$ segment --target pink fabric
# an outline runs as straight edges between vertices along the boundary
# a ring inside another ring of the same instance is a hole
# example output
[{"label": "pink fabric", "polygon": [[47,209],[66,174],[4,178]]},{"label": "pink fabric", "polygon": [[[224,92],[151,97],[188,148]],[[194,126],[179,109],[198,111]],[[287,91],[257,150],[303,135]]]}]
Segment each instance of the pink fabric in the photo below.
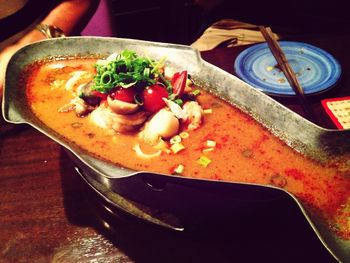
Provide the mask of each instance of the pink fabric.
[{"label": "pink fabric", "polygon": [[111,15],[108,6],[107,0],[101,0],[99,5],[94,15],[89,22],[85,28],[81,33],[81,35],[86,36],[113,36],[113,29]]}]

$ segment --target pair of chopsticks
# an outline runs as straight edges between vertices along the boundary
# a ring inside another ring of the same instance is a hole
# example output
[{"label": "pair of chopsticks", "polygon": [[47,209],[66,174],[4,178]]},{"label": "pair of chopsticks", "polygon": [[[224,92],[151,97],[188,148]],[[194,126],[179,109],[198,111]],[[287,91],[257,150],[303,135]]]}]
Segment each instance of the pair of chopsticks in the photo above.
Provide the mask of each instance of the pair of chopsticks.
[{"label": "pair of chopsticks", "polygon": [[283,51],[280,46],[278,42],[274,37],[271,28],[262,26],[258,26],[269,47],[278,64],[296,95],[308,119],[316,123],[317,123],[317,119],[305,96],[303,89],[300,84]]}]

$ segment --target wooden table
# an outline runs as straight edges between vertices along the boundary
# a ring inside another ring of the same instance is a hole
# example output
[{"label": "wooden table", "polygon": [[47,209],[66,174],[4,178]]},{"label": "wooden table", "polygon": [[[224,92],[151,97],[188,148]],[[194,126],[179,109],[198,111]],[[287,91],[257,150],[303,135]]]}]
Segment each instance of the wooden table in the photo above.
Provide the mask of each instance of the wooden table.
[{"label": "wooden table", "polygon": [[[72,163],[63,148],[30,126],[6,124],[1,118],[0,133],[0,262],[237,262],[332,262],[333,258],[321,244],[305,220],[295,211],[283,206],[272,207],[266,215],[257,215],[245,220],[207,226],[197,231],[179,233],[153,226],[139,221],[123,213],[117,216],[109,214],[100,204],[98,197],[85,183],[76,172]],[[234,58],[242,48],[229,49],[225,48],[201,53],[204,59],[232,73]],[[317,43],[322,47],[333,52],[341,61],[344,72],[350,72],[348,54],[349,41],[325,38]],[[350,87],[348,74],[344,74],[342,81],[334,90],[312,99],[324,126],[333,127],[331,123],[318,104],[320,98],[346,95],[345,89]],[[302,113],[296,101],[279,99],[292,109]],[[335,41],[342,41],[335,45]]]}]

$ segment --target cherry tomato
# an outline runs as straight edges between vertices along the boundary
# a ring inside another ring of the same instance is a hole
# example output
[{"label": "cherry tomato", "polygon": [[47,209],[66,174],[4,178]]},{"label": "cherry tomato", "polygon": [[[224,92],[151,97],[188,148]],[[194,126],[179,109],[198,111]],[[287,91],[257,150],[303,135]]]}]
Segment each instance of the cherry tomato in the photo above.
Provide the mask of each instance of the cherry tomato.
[{"label": "cherry tomato", "polygon": [[175,73],[172,78],[171,83],[171,84],[173,88],[173,94],[174,94],[179,97],[181,97],[184,91],[186,85],[187,77],[187,72],[185,69],[184,71]]},{"label": "cherry tomato", "polygon": [[135,103],[135,99],[134,98],[136,94],[136,90],[134,88],[130,88],[116,87],[118,88],[114,88],[110,94],[111,97],[122,101],[131,103]]},{"label": "cherry tomato", "polygon": [[155,84],[148,87],[143,91],[142,96],[143,104],[143,108],[147,111],[152,113],[156,112],[162,108],[166,105],[163,99],[164,98],[168,98],[168,92],[163,86]]}]

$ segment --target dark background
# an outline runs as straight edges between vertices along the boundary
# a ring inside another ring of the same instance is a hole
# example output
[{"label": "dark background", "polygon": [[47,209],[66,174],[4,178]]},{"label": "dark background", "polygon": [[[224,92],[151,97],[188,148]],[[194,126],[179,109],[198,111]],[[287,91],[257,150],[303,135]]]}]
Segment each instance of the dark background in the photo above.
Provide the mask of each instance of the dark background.
[{"label": "dark background", "polygon": [[109,2],[113,23],[117,37],[122,37],[154,41],[182,44],[189,44],[193,42],[198,34],[201,22],[201,11],[192,0],[172,0],[168,1],[154,0],[130,0],[126,1],[116,0],[110,0]]},{"label": "dark background", "polygon": [[292,2],[277,0],[264,1],[256,0],[245,1],[229,0],[223,1],[221,5],[209,11],[205,11],[199,8],[193,0],[150,0],[146,1],[140,0],[108,0],[111,18],[114,25],[115,36],[119,37],[180,44],[190,44],[196,40],[212,23],[222,19],[229,18],[253,24],[270,26],[274,32],[287,36],[292,35],[326,35],[330,33],[339,32],[349,33],[350,18],[345,0],[334,0],[330,1],[322,0],[310,0],[306,1],[302,0],[295,0]]}]

